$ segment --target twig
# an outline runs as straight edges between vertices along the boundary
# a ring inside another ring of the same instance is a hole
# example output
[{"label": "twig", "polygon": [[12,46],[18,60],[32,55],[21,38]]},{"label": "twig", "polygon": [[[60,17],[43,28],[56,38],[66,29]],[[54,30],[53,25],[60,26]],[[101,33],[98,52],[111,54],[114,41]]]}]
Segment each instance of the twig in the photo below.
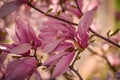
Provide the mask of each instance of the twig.
[{"label": "twig", "polygon": [[79,6],[78,3],[78,2],[79,1],[75,0],[77,7],[78,8],[80,13],[82,14],[80,15],[83,15],[82,11]]},{"label": "twig", "polygon": [[75,63],[78,59],[79,55],[83,50],[82,51],[77,53],[77,54],[70,67],[69,68],[75,73],[76,73],[80,80],[84,80],[83,79],[79,73],[78,74],[78,70],[75,70],[74,65]]},{"label": "twig", "polygon": [[37,49],[35,47],[34,52],[34,56],[38,63],[39,63],[39,61],[37,57]]},{"label": "twig", "polygon": [[74,66],[75,63],[78,59],[78,57],[81,52],[78,52],[74,60],[71,65],[72,66]]},{"label": "twig", "polygon": [[47,14],[41,10],[37,8],[30,3],[28,3],[29,6],[39,12],[46,16],[51,17],[55,19],[63,21],[67,23],[72,24],[78,26],[78,24],[71,22],[61,18],[48,14]]},{"label": "twig", "polygon": [[104,37],[101,35],[97,33],[93,30],[90,28],[88,29],[96,36],[112,44],[120,48],[120,45],[114,42],[109,39]]},{"label": "twig", "polygon": [[77,70],[75,70],[73,66],[68,67],[71,69],[69,70],[71,70],[75,73],[76,73],[79,78],[79,80],[83,80],[83,79],[80,74],[79,74]]}]

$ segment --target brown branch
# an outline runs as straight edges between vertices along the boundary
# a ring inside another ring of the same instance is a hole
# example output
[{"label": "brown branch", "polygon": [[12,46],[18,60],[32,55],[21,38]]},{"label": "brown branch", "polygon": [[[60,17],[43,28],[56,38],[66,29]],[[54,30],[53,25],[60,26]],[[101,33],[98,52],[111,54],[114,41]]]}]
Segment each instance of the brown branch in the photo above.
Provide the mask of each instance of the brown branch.
[{"label": "brown branch", "polygon": [[75,1],[78,9],[81,14],[82,15],[83,15],[82,11],[79,6],[78,3],[78,1],[76,0]]},{"label": "brown branch", "polygon": [[76,72],[76,74],[79,78],[79,80],[83,80],[83,79],[79,73],[78,74],[78,70],[75,70],[73,66],[68,67],[71,69],[69,70],[72,70],[75,74]]},{"label": "brown branch", "polygon": [[115,46],[120,48],[120,45],[107,38],[106,38],[101,35],[97,33],[93,30],[90,28],[88,29],[96,36],[112,44]]},{"label": "brown branch", "polygon": [[37,49],[34,49],[34,56],[37,62],[39,63],[39,61],[37,57]]},{"label": "brown branch", "polygon": [[79,73],[77,69],[76,71],[74,67],[75,62],[78,60],[79,54],[83,51],[82,49],[80,53],[78,50],[76,57],[75,55],[75,58],[69,68],[75,73],[76,73],[80,80],[84,80],[83,79]]}]

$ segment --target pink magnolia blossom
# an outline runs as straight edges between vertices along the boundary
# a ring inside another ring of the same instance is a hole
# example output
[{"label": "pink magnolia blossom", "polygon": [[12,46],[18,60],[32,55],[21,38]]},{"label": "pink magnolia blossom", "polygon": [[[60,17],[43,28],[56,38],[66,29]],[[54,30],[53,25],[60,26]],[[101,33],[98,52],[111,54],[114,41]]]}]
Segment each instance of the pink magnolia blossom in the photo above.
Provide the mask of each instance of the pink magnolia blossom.
[{"label": "pink magnolia blossom", "polygon": [[88,39],[89,35],[88,34],[90,25],[92,24],[93,19],[95,10],[93,10],[95,9],[91,10],[85,13],[82,18],[81,18],[79,23],[77,33],[76,31],[76,36],[77,40],[80,45],[81,48],[83,48],[87,47],[88,43]]},{"label": "pink magnolia blossom", "polygon": [[76,53],[71,53],[67,55],[62,57],[56,64],[55,68],[54,69],[54,73],[53,71],[52,77],[56,77],[66,72],[69,67],[70,63],[72,60],[75,54]]},{"label": "pink magnolia blossom", "polygon": [[70,63],[72,60],[75,54],[74,52],[74,48],[72,44],[70,43],[61,43],[54,51],[53,53],[55,53],[49,57],[51,58],[49,58],[42,64],[48,66],[49,66],[49,68],[53,67],[55,64],[54,72],[53,70],[52,77],[56,77],[62,74],[66,71],[67,71],[68,67],[69,67]]},{"label": "pink magnolia blossom", "polygon": [[36,60],[30,57],[27,57],[25,58],[13,61],[9,64],[8,65],[4,79],[5,80],[23,80],[33,74],[36,69],[37,66],[36,65],[37,61],[36,63]]},{"label": "pink magnolia blossom", "polygon": [[23,4],[29,3],[27,2],[30,0],[7,0],[9,1],[5,1],[5,3],[1,6],[0,11],[0,18],[4,17],[5,16],[6,16],[11,13],[17,9]]},{"label": "pink magnolia blossom", "polygon": [[0,44],[0,50],[11,53],[16,54],[23,54],[29,52],[30,49],[33,48],[39,47],[41,44],[40,40],[37,38],[36,34],[32,28],[32,27],[29,26],[24,23],[21,19],[17,19],[16,24],[18,26],[15,27],[15,31],[13,31],[7,28],[7,31],[8,33],[11,37],[14,42],[13,44]]},{"label": "pink magnolia blossom", "polygon": [[75,29],[74,27],[68,24],[65,24],[61,22],[57,21],[53,21],[53,22],[48,20],[49,21],[44,23],[45,28],[44,26],[40,31],[39,38],[40,38],[42,42],[42,46],[40,47],[42,47],[44,51],[49,52],[50,52],[56,48],[60,43],[66,40],[72,39],[74,35]]}]

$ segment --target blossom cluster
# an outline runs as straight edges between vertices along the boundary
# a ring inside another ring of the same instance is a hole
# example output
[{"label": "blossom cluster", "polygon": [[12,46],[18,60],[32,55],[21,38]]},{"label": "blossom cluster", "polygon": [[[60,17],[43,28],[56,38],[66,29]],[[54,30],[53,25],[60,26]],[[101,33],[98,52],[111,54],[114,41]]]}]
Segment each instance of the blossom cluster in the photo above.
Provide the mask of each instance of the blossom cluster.
[{"label": "blossom cluster", "polygon": [[[55,3],[55,1],[51,0],[52,3],[53,1],[53,5],[56,9],[54,9],[52,13],[51,11],[53,10],[49,9],[46,13],[42,12],[44,15],[41,16],[47,17],[47,20],[42,22],[42,27],[38,28],[37,32],[34,28],[36,25],[35,26],[30,23],[20,16],[15,17],[15,24],[14,29],[6,28],[6,30],[8,34],[11,38],[12,39],[12,43],[0,43],[0,49],[1,53],[0,58],[0,71],[1,75],[0,78],[3,80],[30,80],[34,73],[37,76],[36,80],[42,80],[42,77],[37,68],[42,66],[51,71],[52,69],[52,73],[51,78],[54,78],[59,76],[69,71],[70,66],[76,57],[76,55],[80,53],[89,46],[89,33],[90,27],[93,23],[94,16],[96,11],[96,7],[98,6],[97,2],[94,4],[89,4],[90,7],[86,7],[86,9],[84,9],[83,1],[81,0],[76,0],[78,4],[78,8],[81,8],[81,13],[79,9],[69,6],[71,5],[70,1],[66,1],[67,7],[69,12],[73,12],[68,14],[64,13],[58,13],[60,12],[56,10],[60,8]],[[0,18],[3,18],[10,15],[11,13],[17,11],[22,5],[26,8],[30,7],[32,3],[32,1],[35,5],[39,5],[36,3],[38,1],[26,0],[7,0],[9,1],[3,0],[4,4],[0,7]],[[78,26],[77,24],[76,26],[66,22],[64,21],[73,22],[72,17],[69,15],[73,15],[79,18]],[[38,55],[42,55],[43,53],[48,55],[49,57],[43,61],[42,60]],[[4,62],[7,58],[7,56],[9,56],[12,55],[12,60],[7,63],[9,64],[5,65]],[[55,18],[52,17],[55,16]],[[14,14],[15,15],[18,13]]]}]

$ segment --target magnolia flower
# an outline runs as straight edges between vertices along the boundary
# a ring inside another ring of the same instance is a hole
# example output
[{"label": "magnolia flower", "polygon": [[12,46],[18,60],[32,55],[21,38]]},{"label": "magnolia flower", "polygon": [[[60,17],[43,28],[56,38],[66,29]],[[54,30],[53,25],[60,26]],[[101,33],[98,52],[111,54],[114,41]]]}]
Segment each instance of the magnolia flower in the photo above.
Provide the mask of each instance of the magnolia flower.
[{"label": "magnolia flower", "polygon": [[86,48],[88,44],[88,40],[89,34],[88,36],[89,30],[89,28],[93,21],[94,14],[95,10],[93,10],[95,9],[91,10],[85,13],[80,20],[78,27],[78,29],[75,36],[76,38],[76,39],[80,45],[81,48]]},{"label": "magnolia flower", "polygon": [[3,80],[24,80],[26,78],[31,76],[35,71],[37,67],[36,64],[37,63],[36,60],[31,57],[27,57],[22,59],[12,61],[12,62],[8,64],[5,76]]},{"label": "magnolia flower", "polygon": [[72,39],[74,35],[75,29],[74,27],[68,24],[65,24],[61,22],[57,21],[53,21],[53,22],[49,20],[47,21],[49,22],[45,22],[44,25],[44,26],[40,31],[39,37],[41,40],[42,45],[41,46],[43,50],[44,51],[48,52],[48,53],[54,50],[60,43],[65,41],[66,40]]},{"label": "magnolia flower", "polygon": [[26,4],[30,1],[28,0],[9,0],[5,1],[5,3],[1,6],[0,11],[0,18],[4,17],[5,16],[6,16],[11,13],[17,9],[23,4]]},{"label": "magnolia flower", "polygon": [[17,19],[16,21],[16,25],[18,26],[15,27],[15,31],[11,30],[7,28],[7,31],[8,33],[11,37],[14,43],[12,44],[0,44],[0,50],[11,53],[16,54],[20,54],[29,53],[29,50],[32,48],[36,48],[40,46],[41,44],[40,40],[38,39],[33,29],[29,26],[24,23],[21,19]]},{"label": "magnolia flower", "polygon": [[49,57],[43,64],[44,65],[49,66],[49,68],[54,67],[55,64],[55,67],[53,73],[52,72],[52,77],[56,77],[62,74],[67,71],[68,67],[69,67],[70,63],[72,60],[75,54],[74,50],[74,46],[70,43],[63,43],[59,44],[59,46],[51,53],[55,53]]}]

